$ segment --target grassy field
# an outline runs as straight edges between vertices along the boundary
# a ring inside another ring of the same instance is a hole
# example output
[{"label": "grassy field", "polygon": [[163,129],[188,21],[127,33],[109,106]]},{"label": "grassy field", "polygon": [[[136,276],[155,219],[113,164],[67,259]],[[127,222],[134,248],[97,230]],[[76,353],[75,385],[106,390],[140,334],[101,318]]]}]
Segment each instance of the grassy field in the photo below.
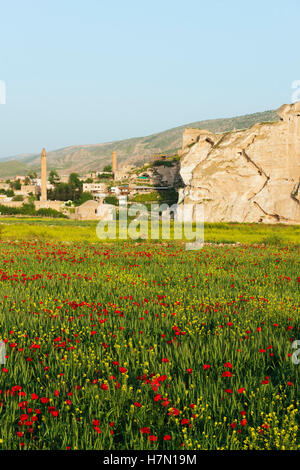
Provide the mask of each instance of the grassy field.
[{"label": "grassy field", "polygon": [[[2,217],[0,220],[0,239],[5,240],[27,240],[38,239],[65,242],[85,242],[94,243],[99,242],[96,232],[97,221],[74,221],[66,219],[26,218],[19,217],[17,218]],[[223,243],[264,244],[273,245],[300,244],[300,226],[279,225],[248,224],[226,223],[215,223],[213,224],[205,224],[204,235],[205,242],[210,243]]]},{"label": "grassy field", "polygon": [[52,220],[15,220],[1,220],[0,338],[5,344],[5,363],[0,366],[0,449],[288,449],[300,449],[299,385],[300,369],[292,360],[292,343],[300,338],[299,293],[300,280],[299,273],[300,248],[297,242],[298,228],[227,224],[207,225],[205,234],[211,242],[245,242],[241,245],[207,245],[200,251],[185,251],[183,242],[149,242],[95,243],[95,224]]}]

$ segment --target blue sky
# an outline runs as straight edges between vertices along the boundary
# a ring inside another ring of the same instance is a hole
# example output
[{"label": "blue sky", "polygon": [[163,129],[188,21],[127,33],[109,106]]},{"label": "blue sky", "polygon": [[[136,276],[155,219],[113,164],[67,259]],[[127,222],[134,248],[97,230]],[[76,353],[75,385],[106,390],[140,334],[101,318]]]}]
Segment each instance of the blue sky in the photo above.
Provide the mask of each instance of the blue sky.
[{"label": "blue sky", "polygon": [[197,120],[232,116],[275,108],[286,102],[291,102],[291,85],[294,80],[300,80],[300,51],[299,32],[300,2],[296,0],[265,0],[246,2],[231,0],[181,0],[122,1],[82,0],[12,0],[0,3],[0,79],[7,83],[7,105],[0,105],[0,158],[22,153],[39,152],[44,145],[49,150],[76,144],[96,143],[145,135]]}]

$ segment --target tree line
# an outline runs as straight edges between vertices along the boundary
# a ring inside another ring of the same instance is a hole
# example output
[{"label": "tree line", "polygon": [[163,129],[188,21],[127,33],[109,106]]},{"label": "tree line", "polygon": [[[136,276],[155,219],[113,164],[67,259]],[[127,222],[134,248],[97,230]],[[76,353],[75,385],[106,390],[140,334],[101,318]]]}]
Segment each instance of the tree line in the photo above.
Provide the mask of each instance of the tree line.
[{"label": "tree line", "polygon": [[49,200],[72,201],[76,204],[79,205],[88,200],[93,199],[92,193],[87,192],[83,192],[83,183],[80,179],[78,173],[71,173],[67,183],[61,182],[58,174],[55,170],[51,170],[49,176],[48,181],[55,187],[47,191],[47,197]]}]

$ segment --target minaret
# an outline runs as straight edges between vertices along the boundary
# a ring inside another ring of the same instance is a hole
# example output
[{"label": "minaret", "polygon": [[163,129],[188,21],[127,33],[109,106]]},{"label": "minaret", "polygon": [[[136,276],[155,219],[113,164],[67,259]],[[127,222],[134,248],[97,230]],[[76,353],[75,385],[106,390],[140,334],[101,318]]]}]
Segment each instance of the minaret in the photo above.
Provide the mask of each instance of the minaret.
[{"label": "minaret", "polygon": [[45,148],[43,148],[41,155],[41,196],[40,200],[43,204],[47,202],[47,154]]},{"label": "minaret", "polygon": [[116,151],[113,151],[112,156],[112,170],[113,174],[115,174],[117,170],[117,155]]}]

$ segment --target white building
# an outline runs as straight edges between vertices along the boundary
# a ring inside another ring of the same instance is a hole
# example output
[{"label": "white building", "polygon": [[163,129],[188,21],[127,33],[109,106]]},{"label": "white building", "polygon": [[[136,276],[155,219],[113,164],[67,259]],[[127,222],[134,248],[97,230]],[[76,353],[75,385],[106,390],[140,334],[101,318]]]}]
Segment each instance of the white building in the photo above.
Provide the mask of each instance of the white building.
[{"label": "white building", "polygon": [[106,195],[106,184],[102,183],[83,183],[83,192],[90,192],[93,196],[96,199],[100,199],[105,197]]}]

